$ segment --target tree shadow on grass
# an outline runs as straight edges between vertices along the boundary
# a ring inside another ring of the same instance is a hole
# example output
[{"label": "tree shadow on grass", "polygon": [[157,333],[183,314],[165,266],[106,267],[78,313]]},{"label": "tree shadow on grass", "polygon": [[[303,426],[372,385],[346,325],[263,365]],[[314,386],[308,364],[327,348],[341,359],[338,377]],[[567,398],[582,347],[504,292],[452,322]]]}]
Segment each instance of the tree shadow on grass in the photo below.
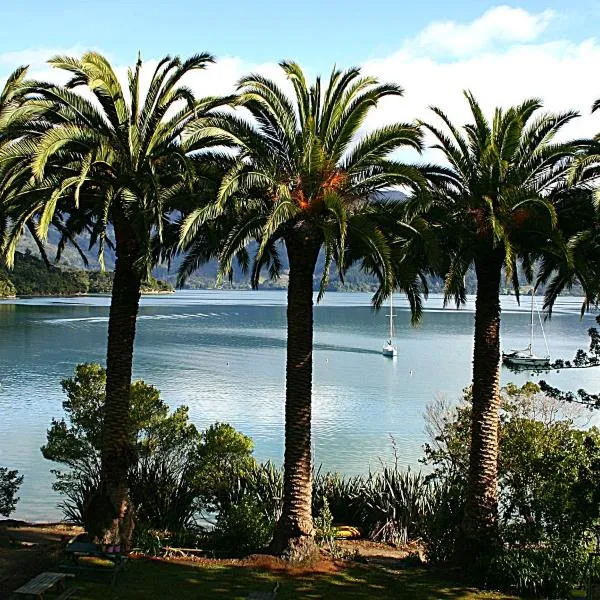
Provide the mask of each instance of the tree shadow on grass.
[{"label": "tree shadow on grass", "polygon": [[406,598],[417,600],[503,599],[509,596],[483,592],[447,580],[435,572],[423,568],[389,569],[376,565],[364,565],[352,563],[338,564],[328,569],[298,570],[260,568],[210,562],[201,564],[150,560],[134,560],[119,577],[113,588],[78,577],[74,584],[79,590],[76,598],[93,600],[173,598],[182,599],[245,599],[251,591],[271,591],[279,581],[278,600],[305,598],[336,598],[340,596],[351,599],[376,598],[380,600]]}]

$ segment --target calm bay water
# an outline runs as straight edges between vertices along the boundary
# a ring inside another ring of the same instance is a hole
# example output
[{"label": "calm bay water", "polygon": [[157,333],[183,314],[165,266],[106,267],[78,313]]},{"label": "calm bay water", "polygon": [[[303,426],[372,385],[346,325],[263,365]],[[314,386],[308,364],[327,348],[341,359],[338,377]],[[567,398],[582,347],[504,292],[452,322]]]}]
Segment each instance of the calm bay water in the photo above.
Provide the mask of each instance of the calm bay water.
[{"label": "calm bay water", "polygon": [[[326,469],[351,474],[364,473],[392,455],[391,435],[395,439],[402,464],[417,467],[425,439],[423,413],[427,404],[440,394],[453,401],[471,380],[473,301],[464,309],[442,308],[441,297],[430,297],[422,326],[410,328],[407,304],[398,297],[397,318],[399,356],[391,361],[379,354],[387,333],[386,309],[374,314],[370,307],[368,294],[330,293],[315,310],[314,399],[313,431],[315,461]],[[283,414],[285,339],[285,292],[181,291],[172,296],[153,296],[142,299],[135,353],[134,375],[158,387],[169,406],[189,405],[191,420],[201,429],[218,420],[228,422],[254,439],[257,458],[281,462],[283,451]],[[52,417],[62,416],[60,379],[72,375],[76,363],[95,361],[104,362],[109,298],[103,297],[28,299],[0,302],[0,465],[18,469],[26,476],[15,517],[36,520],[60,518],[52,488],[51,463],[43,459],[39,450]],[[571,358],[578,347],[588,347],[587,329],[595,324],[592,315],[579,320],[579,299],[562,298],[545,328],[553,357]],[[512,297],[503,298],[502,336],[504,347],[526,347],[529,334],[529,318],[527,298],[520,309]],[[546,374],[545,379],[563,388],[599,390],[600,368]],[[524,382],[530,374],[515,374],[502,369],[502,381]],[[537,340],[539,353],[543,353],[543,340]]]}]

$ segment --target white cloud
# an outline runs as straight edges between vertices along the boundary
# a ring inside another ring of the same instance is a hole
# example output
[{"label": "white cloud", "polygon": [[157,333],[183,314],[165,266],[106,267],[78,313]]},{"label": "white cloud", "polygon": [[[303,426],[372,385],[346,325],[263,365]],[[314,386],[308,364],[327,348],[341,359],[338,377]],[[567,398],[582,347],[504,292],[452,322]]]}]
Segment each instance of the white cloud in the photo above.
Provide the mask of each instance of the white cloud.
[{"label": "white cloud", "polygon": [[417,50],[422,53],[446,56],[464,56],[487,49],[499,43],[528,42],[534,40],[544,31],[555,16],[554,11],[548,10],[535,14],[530,13],[522,9],[505,6],[498,6],[487,11],[482,16],[467,24],[458,23],[453,21],[433,22],[420,32],[417,36],[406,43],[408,49]]},{"label": "white cloud", "polygon": [[[398,44],[399,50],[394,54],[365,62],[362,67],[366,73],[376,75],[380,80],[398,82],[405,90],[405,97],[385,100],[372,114],[365,125],[365,130],[397,120],[432,119],[428,106],[437,105],[444,109],[455,123],[462,124],[469,120],[468,106],[462,95],[463,89],[471,89],[490,118],[495,106],[510,106],[530,97],[541,97],[547,110],[558,111],[574,109],[583,114],[564,131],[569,136],[589,136],[600,131],[600,117],[590,115],[591,104],[600,94],[600,85],[594,75],[600,62],[600,44],[594,39],[578,42],[562,39],[541,42],[538,38],[555,15],[551,12],[531,13],[524,10],[501,6],[487,12],[471,23],[448,22],[431,24],[411,39]],[[187,83],[200,95],[225,94],[232,92],[238,79],[249,72],[257,72],[274,78],[289,91],[290,86],[275,63],[253,64],[239,57],[225,57],[202,72],[192,74]],[[0,54],[0,77],[5,76],[14,67],[25,62],[32,62],[32,76],[56,79],[56,72],[45,66],[43,61],[56,53],[81,54],[81,50],[40,49],[22,53]],[[147,80],[157,61],[148,59],[145,64]],[[118,66],[120,77],[125,77],[126,66]],[[446,57],[438,55],[442,46],[446,49]]]},{"label": "white cloud", "polygon": [[467,103],[462,94],[466,88],[472,91],[490,118],[495,106],[510,106],[531,97],[541,97],[545,109],[551,111],[578,110],[582,116],[571,123],[565,130],[565,134],[572,136],[589,136],[600,130],[600,120],[590,114],[591,104],[600,94],[600,87],[590,73],[594,72],[600,62],[600,46],[594,39],[578,43],[559,41],[540,44],[513,45],[499,52],[489,52],[445,62],[404,49],[390,56],[365,63],[363,69],[385,81],[395,81],[405,88],[405,98],[384,103],[369,119],[368,128],[395,120],[432,119],[434,115],[427,109],[431,105],[440,106],[456,124],[463,124],[470,120]]}]

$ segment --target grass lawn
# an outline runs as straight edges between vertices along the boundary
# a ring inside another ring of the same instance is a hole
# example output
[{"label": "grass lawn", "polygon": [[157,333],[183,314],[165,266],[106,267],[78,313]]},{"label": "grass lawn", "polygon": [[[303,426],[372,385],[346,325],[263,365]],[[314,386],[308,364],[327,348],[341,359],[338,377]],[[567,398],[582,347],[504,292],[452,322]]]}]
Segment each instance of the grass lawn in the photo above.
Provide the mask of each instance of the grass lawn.
[{"label": "grass lawn", "polygon": [[379,600],[404,598],[417,600],[426,599],[481,599],[496,600],[514,598],[506,595],[476,590],[452,581],[434,572],[421,568],[389,568],[379,565],[367,565],[348,563],[342,566],[331,563],[311,571],[303,570],[285,570],[268,565],[257,564],[245,566],[206,562],[200,564],[139,559],[130,561],[126,569],[118,575],[114,588],[110,589],[110,576],[103,582],[98,574],[78,574],[73,584],[78,590],[75,598],[92,600],[173,598],[182,599],[245,599],[250,591],[271,591],[279,581],[278,599],[323,598],[337,598],[341,596],[352,599],[375,598]]}]

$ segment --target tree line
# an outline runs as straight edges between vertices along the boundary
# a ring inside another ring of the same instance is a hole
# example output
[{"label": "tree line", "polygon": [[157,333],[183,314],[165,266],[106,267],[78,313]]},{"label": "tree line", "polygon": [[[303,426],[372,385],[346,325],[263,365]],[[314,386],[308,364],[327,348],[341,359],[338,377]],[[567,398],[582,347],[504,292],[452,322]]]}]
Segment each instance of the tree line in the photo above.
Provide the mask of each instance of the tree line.
[{"label": "tree line", "polygon": [[[321,300],[333,269],[341,281],[354,266],[377,279],[372,305],[378,307],[394,290],[407,295],[414,323],[421,319],[430,275],[443,278],[446,302],[465,303],[467,270],[473,266],[477,283],[474,340],[471,429],[465,512],[457,557],[485,557],[498,542],[498,459],[500,331],[500,288],[503,270],[518,296],[520,275],[533,285],[544,285],[548,312],[559,292],[579,283],[588,305],[597,299],[598,211],[594,190],[599,154],[595,138],[561,141],[558,135],[578,114],[543,112],[539,98],[485,115],[473,94],[465,92],[471,122],[460,127],[440,108],[432,108],[432,122],[397,122],[363,133],[361,126],[383,98],[401,99],[404,90],[395,83],[383,83],[355,68],[333,69],[329,77],[309,82],[299,64],[286,61],[279,64],[293,91],[289,96],[276,82],[257,73],[242,77],[232,95],[201,97],[186,85],[186,77],[215,61],[207,52],[183,60],[167,55],[154,68],[147,89],[142,83],[143,60],[139,59],[122,82],[107,59],[94,51],[78,57],[56,56],[48,63],[71,77],[64,85],[27,79],[26,68],[19,68],[9,77],[0,96],[0,246],[6,266],[12,267],[18,240],[28,231],[43,255],[49,230],[58,232],[57,261],[68,244],[79,250],[83,233],[102,262],[109,248],[115,257],[106,357],[106,400],[101,443],[100,486],[85,502],[85,529],[105,543],[129,543],[134,517],[128,498],[127,473],[136,455],[131,437],[130,395],[135,333],[141,288],[155,266],[181,256],[177,282],[182,285],[202,264],[217,258],[219,280],[231,278],[236,264],[257,287],[262,277],[278,278],[284,253],[288,260],[284,478],[282,510],[271,545],[272,551],[290,559],[305,559],[315,553],[312,499],[311,427],[313,320],[313,280],[319,254],[325,257],[317,300]],[[417,158],[432,140],[445,159],[443,164],[423,163]],[[414,163],[399,159],[398,150],[415,153]],[[404,200],[386,197],[389,189],[403,191]]]}]

